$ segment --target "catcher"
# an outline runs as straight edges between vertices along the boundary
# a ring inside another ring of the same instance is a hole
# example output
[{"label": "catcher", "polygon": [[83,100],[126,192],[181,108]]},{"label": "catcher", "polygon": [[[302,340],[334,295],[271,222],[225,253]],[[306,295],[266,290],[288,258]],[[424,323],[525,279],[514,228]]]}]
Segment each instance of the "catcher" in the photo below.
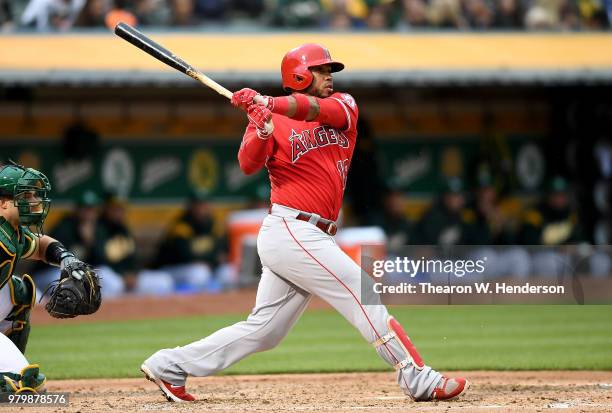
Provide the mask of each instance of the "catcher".
[{"label": "catcher", "polygon": [[[80,261],[57,240],[42,234],[42,227],[50,206],[49,192],[51,188],[48,180],[44,174],[32,168],[26,168],[13,162],[0,165],[0,334],[0,366],[0,393],[36,393],[44,390],[46,378],[39,371],[38,365],[29,363],[24,355],[30,330],[29,316],[36,299],[36,290],[33,280],[29,275],[17,276],[12,273],[20,259],[40,260],[61,268],[61,277],[52,287],[51,296],[46,308],[51,315],[58,318],[65,318],[94,312],[100,307],[101,297],[98,277],[90,266]],[[37,227],[37,233],[30,231],[29,226]]]}]

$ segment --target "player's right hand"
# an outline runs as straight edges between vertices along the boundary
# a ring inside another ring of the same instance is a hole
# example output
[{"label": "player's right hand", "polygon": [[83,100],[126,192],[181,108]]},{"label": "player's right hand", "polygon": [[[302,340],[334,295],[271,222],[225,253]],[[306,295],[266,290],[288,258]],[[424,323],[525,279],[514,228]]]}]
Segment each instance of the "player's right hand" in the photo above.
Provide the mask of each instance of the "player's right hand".
[{"label": "player's right hand", "polygon": [[252,89],[248,88],[244,88],[233,93],[231,101],[232,105],[242,110],[247,111],[248,107],[254,103],[253,98],[260,93]]}]

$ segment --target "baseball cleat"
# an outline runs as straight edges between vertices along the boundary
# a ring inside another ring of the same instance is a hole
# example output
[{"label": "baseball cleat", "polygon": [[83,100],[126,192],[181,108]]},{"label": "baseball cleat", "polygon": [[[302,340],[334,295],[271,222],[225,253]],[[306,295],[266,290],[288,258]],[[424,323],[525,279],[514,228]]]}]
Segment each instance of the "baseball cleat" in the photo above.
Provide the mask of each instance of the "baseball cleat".
[{"label": "baseball cleat", "polygon": [[33,394],[42,393],[46,393],[46,377],[39,372],[39,364],[33,364],[27,366],[22,369],[20,376],[19,386],[22,392],[28,392]]},{"label": "baseball cleat", "polygon": [[155,376],[145,364],[142,364],[140,369],[144,374],[146,379],[157,384],[162,393],[167,400],[171,402],[184,402],[195,401],[196,399],[194,396],[186,392],[185,386],[181,386],[173,385]]},{"label": "baseball cleat", "polygon": [[470,385],[469,381],[464,378],[448,378],[443,376],[439,385],[434,389],[430,398],[430,401],[443,400],[450,400],[458,397],[465,393],[469,389]]}]

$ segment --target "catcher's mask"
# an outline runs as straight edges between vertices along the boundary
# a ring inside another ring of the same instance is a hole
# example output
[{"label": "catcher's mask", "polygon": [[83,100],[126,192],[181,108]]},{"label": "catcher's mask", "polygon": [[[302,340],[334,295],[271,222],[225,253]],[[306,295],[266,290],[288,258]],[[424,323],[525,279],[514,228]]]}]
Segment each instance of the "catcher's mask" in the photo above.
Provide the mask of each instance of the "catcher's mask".
[{"label": "catcher's mask", "polygon": [[49,211],[51,201],[48,195],[51,189],[51,186],[48,179],[43,173],[31,168],[26,168],[11,161],[4,165],[0,166],[0,196],[6,197],[12,199],[18,210],[20,222],[27,226],[36,226],[38,234],[43,232],[43,225]]}]

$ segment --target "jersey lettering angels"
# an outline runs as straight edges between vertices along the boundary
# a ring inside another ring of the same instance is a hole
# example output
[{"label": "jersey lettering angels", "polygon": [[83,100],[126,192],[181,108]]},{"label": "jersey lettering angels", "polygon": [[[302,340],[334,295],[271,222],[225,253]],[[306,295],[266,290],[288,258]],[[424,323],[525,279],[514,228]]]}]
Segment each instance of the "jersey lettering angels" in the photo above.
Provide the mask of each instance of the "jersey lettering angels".
[{"label": "jersey lettering angels", "polygon": [[[339,130],[318,122],[297,121],[281,115],[273,114],[275,129],[273,138],[274,142],[268,145],[268,155],[266,166],[269,172],[271,185],[271,202],[287,206],[292,208],[317,214],[324,218],[336,221],[341,206],[346,182],[346,176],[354,151],[357,133],[358,108],[350,94],[336,93],[329,98],[335,99],[342,104],[347,120],[347,129]],[[255,126],[249,125],[246,131],[253,130]],[[258,139],[253,132],[251,139]]]}]

